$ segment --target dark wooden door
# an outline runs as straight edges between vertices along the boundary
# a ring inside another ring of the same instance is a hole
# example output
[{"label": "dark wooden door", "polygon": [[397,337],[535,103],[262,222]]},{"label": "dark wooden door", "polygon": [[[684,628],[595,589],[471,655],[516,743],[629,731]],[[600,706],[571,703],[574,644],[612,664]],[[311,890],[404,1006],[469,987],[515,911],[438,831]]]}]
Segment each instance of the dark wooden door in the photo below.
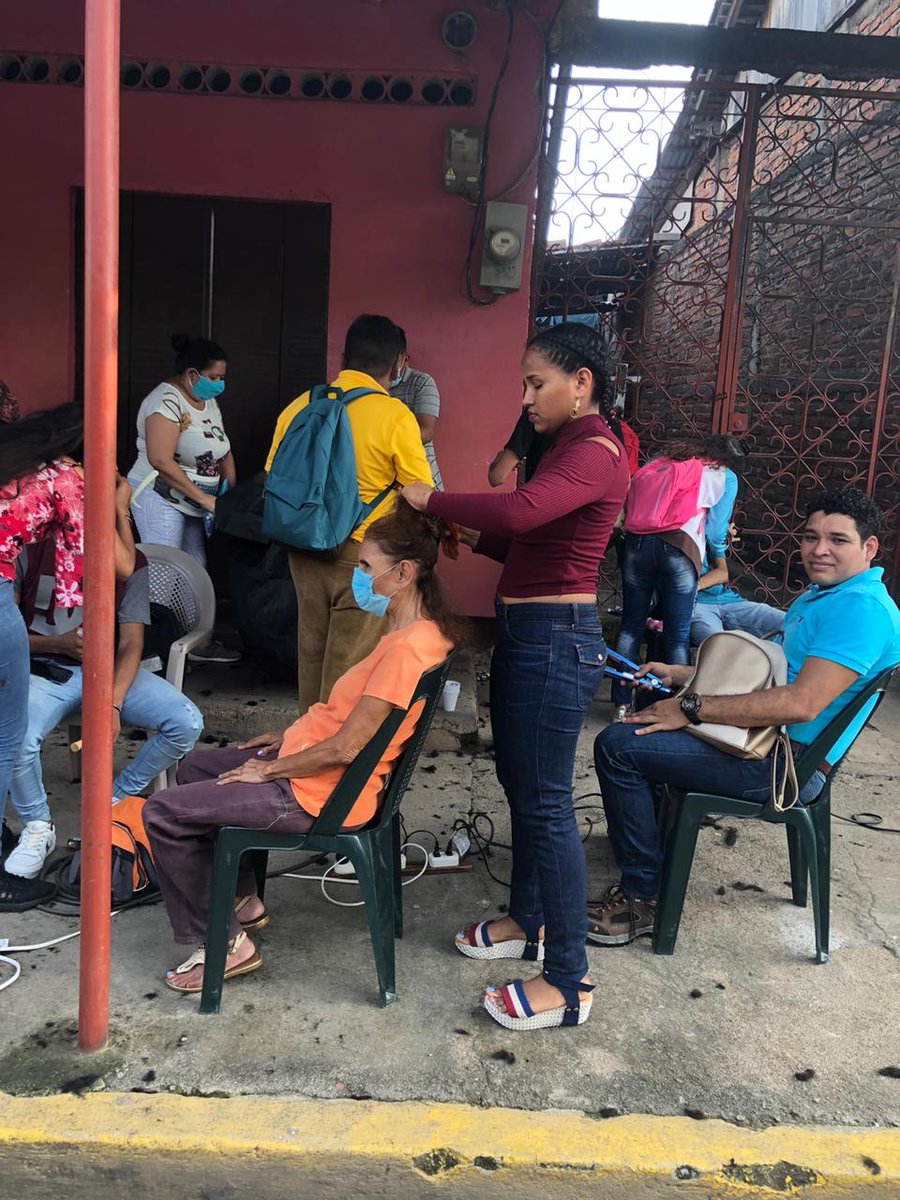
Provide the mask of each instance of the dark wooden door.
[{"label": "dark wooden door", "polygon": [[[120,215],[119,416],[118,465],[126,474],[135,460],[136,414],[147,392],[174,372],[171,336],[178,331],[210,338],[222,345],[228,356],[228,379],[221,407],[241,479],[250,476],[263,466],[278,413],[285,404],[311,385],[325,380],[330,222],[329,205],[291,204],[122,192]],[[76,197],[76,394],[80,396],[83,354],[83,195]]]},{"label": "dark wooden door", "polygon": [[[241,480],[263,468],[278,413],[296,394],[325,379],[330,225],[330,206],[175,196],[126,192],[121,195],[120,224],[119,372],[118,468],[125,474],[131,469],[136,455],[136,418],[143,398],[174,371],[171,337],[176,331],[211,338],[223,347],[228,357],[227,386],[220,405]],[[81,394],[83,355],[83,194],[77,193],[75,214],[76,256],[76,396]],[[215,538],[210,546],[209,569],[221,597],[227,594],[227,570]]]},{"label": "dark wooden door", "polygon": [[222,409],[240,476],[251,474],[264,466],[277,414],[295,395],[325,378],[327,276],[329,245],[329,209],[324,206],[216,201],[213,209],[212,334],[229,354],[227,385]]}]

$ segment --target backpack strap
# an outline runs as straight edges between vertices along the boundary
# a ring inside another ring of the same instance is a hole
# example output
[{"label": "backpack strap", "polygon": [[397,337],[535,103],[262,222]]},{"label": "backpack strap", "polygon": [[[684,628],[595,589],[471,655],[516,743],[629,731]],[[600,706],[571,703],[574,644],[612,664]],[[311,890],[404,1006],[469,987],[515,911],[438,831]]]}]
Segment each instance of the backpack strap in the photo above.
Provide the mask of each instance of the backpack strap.
[{"label": "backpack strap", "polygon": [[[326,385],[320,385],[310,391],[310,401],[312,401],[314,392],[316,399],[328,398],[335,400],[339,400],[345,405],[365,396],[382,394],[367,387],[358,387],[346,391]],[[363,514],[363,521],[385,500],[394,488],[396,478],[385,488],[368,504],[361,503]]]},{"label": "backpack strap", "polygon": [[[370,502],[362,505],[365,514],[364,519],[377,509],[389,495],[395,486],[396,478]],[[358,387],[342,393],[341,397],[342,402],[346,405],[357,399],[370,395],[376,395],[381,394],[365,387]]]},{"label": "backpack strap", "polygon": [[[368,395],[377,395],[382,393],[380,393],[364,387],[358,387],[341,393],[340,398],[344,404],[348,404],[355,400]],[[334,389],[336,394],[340,389]]]},{"label": "backpack strap", "polygon": [[364,520],[374,511],[378,508],[381,503],[387,498],[394,488],[395,480],[380,492],[372,501],[367,504],[361,504],[364,511]]}]

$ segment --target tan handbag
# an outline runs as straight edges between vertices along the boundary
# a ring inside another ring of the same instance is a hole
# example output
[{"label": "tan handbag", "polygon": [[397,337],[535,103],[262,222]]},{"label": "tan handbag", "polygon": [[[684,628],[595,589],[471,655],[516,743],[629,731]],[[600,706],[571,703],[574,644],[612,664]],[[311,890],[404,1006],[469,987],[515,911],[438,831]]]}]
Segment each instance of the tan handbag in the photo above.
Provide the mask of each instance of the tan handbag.
[{"label": "tan handbag", "polygon": [[[706,696],[736,696],[787,685],[787,662],[782,646],[740,631],[723,631],[711,635],[701,643],[692,677],[677,694],[677,699],[690,692]],[[762,760],[772,755],[772,801],[777,810],[782,811],[796,803],[798,791],[791,747],[783,726],[745,727],[703,722],[697,725],[687,725],[687,732],[727,754],[746,760]]]}]

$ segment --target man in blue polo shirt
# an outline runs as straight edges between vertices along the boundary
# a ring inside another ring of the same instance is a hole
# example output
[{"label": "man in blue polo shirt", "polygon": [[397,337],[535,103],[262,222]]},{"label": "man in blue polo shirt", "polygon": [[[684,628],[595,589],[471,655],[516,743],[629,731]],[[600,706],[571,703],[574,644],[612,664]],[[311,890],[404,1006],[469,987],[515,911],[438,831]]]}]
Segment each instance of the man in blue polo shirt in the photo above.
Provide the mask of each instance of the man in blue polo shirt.
[{"label": "man in blue polo shirt", "polygon": [[[900,661],[900,612],[882,582],[882,570],[871,565],[877,553],[882,516],[876,505],[858,489],[846,488],[827,492],[809,505],[801,542],[801,559],[811,585],[792,603],[785,617],[783,643],[788,665],[787,686],[741,695],[716,697],[691,694],[658,702],[599,733],[595,743],[595,759],[611,843],[622,878],[599,904],[588,906],[589,940],[600,945],[622,944],[653,932],[661,857],[654,807],[654,787],[659,784],[764,802],[770,795],[770,760],[747,761],[732,757],[684,732],[689,723],[706,722],[754,727],[785,724],[793,744],[806,745],[875,677]],[[858,715],[801,792],[800,803],[808,803],[820,793],[827,771],[842,757],[866,721],[870,708]],[[645,666],[677,689],[690,678],[692,667],[649,663]]]}]

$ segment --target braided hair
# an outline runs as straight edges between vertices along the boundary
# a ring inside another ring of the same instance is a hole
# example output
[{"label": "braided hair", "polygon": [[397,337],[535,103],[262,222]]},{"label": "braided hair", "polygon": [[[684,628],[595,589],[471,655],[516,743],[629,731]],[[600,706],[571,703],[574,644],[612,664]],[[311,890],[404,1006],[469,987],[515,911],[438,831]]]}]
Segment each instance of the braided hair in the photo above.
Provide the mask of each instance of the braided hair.
[{"label": "braided hair", "polygon": [[533,335],[527,343],[527,349],[535,350],[550,363],[569,375],[573,375],[582,368],[589,370],[593,378],[591,401],[606,417],[612,408],[612,391],[605,340],[598,330],[579,322],[566,322],[540,331]]}]

